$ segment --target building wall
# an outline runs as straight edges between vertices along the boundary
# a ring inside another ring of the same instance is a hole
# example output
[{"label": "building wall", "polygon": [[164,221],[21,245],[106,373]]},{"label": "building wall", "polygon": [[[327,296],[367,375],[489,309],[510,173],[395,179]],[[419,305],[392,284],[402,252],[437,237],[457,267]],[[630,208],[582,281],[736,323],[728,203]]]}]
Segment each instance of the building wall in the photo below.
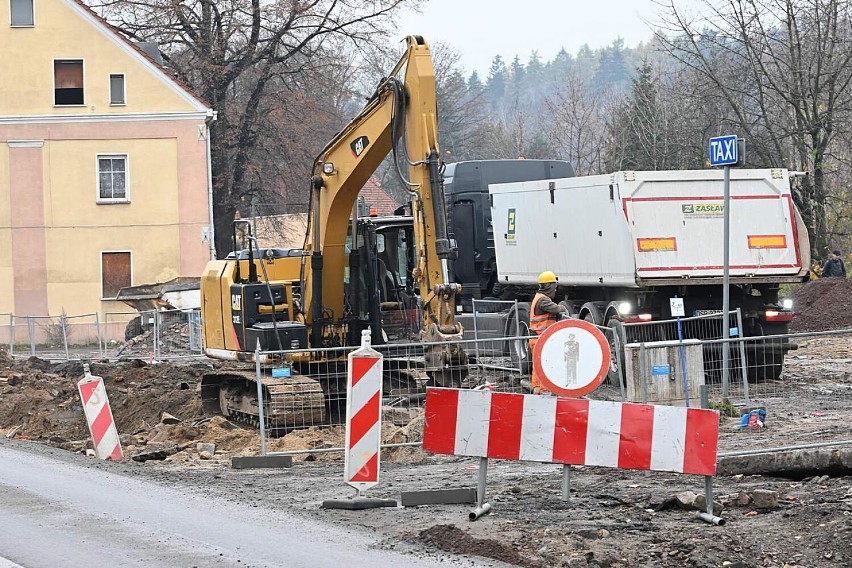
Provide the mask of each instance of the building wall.
[{"label": "building wall", "polygon": [[14,282],[11,241],[12,242],[10,194],[5,188],[9,188],[9,147],[5,144],[0,144],[0,314],[11,313],[14,308]]},{"label": "building wall", "polygon": [[[0,126],[0,136],[10,170],[7,199],[0,201],[0,214],[12,219],[11,246],[0,246],[0,265],[15,273],[14,285],[0,279],[0,313],[11,311],[17,314],[73,314],[127,310],[124,304],[101,299],[101,251],[131,251],[133,285],[165,281],[177,276],[199,276],[209,256],[209,246],[201,238],[208,226],[206,142],[197,135],[204,121],[166,121]],[[97,154],[128,154],[129,203],[97,203]]]}]

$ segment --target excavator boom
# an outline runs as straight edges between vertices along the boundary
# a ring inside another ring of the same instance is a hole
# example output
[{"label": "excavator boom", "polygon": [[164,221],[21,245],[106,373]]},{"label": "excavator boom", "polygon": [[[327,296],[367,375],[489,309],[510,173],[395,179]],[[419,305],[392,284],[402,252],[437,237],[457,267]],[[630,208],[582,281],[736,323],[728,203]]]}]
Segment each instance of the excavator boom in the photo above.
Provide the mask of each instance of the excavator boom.
[{"label": "excavator boom", "polygon": [[[455,254],[455,243],[448,237],[442,182],[434,69],[429,47],[422,37],[409,35],[405,53],[389,76],[383,80],[366,106],[321,152],[314,164],[312,211],[305,249],[311,253],[310,266],[305,272],[303,300],[314,346],[329,345],[334,339],[327,336],[327,323],[340,317],[344,310],[344,274],[348,223],[360,189],[389,154],[403,184],[409,189],[414,226],[416,267],[413,272],[423,305],[422,340],[428,343],[438,343],[461,338],[462,329],[454,320],[456,295],[460,286],[448,281],[447,259]],[[466,362],[462,351],[442,348],[427,349],[427,367],[433,371],[458,367]],[[407,175],[401,172],[400,161],[407,163]]]}]

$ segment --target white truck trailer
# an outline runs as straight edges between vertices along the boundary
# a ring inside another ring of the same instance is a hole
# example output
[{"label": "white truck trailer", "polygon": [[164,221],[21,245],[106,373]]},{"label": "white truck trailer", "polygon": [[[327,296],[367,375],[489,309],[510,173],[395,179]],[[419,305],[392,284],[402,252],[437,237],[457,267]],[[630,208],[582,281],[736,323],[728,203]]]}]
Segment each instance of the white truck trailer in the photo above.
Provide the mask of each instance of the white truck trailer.
[{"label": "white truck trailer", "polygon": [[[621,323],[670,319],[669,299],[676,295],[684,299],[687,316],[721,311],[723,266],[723,172],[719,170],[621,171],[614,174],[489,185],[499,290],[503,297],[529,301],[541,270],[552,270],[558,275],[559,300],[564,301],[574,316],[626,333]],[[786,333],[793,312],[779,302],[779,284],[806,280],[810,263],[810,248],[807,232],[792,199],[789,171],[781,169],[731,169],[730,306],[742,310],[744,336],[766,336]],[[775,378],[780,374],[784,355],[792,346],[786,339],[749,343],[753,378]],[[686,331],[693,337],[701,339],[701,325]],[[518,305],[521,319],[528,318],[528,304]]]}]

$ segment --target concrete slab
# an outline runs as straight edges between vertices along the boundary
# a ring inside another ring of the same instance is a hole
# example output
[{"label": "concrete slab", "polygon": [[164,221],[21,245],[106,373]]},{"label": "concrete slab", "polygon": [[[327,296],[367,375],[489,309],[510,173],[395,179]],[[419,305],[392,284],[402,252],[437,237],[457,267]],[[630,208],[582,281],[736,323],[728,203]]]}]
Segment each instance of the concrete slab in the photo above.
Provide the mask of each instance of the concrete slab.
[{"label": "concrete slab", "polygon": [[388,507],[397,507],[397,501],[390,499],[357,497],[349,499],[334,499],[324,500],[321,507],[326,509],[361,510]]},{"label": "concrete slab", "polygon": [[784,477],[795,479],[818,475],[844,476],[852,473],[852,448],[840,448],[836,449],[820,448],[785,451],[742,456],[726,456],[719,459],[717,465],[717,475],[728,476],[739,474],[752,475],[762,475]]},{"label": "concrete slab", "polygon": [[476,489],[472,488],[459,488],[455,489],[429,490],[420,491],[403,492],[401,498],[401,503],[403,507],[410,507],[424,505],[449,504],[469,504],[476,503]]},{"label": "concrete slab", "polygon": [[232,457],[232,469],[276,468],[288,468],[292,467],[293,461],[292,456],[285,456],[236,456]]}]

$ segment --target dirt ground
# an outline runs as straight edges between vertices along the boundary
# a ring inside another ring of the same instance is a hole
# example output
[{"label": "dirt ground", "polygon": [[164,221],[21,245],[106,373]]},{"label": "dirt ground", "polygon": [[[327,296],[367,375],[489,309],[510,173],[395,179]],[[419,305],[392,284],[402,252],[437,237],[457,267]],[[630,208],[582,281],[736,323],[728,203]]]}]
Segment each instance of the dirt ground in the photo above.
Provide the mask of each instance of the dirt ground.
[{"label": "dirt ground", "polygon": [[[701,477],[583,467],[572,468],[571,502],[560,501],[560,466],[492,460],[488,473],[488,497],[494,511],[477,522],[467,521],[469,507],[462,505],[385,509],[356,512],[325,511],[318,507],[323,499],[347,496],[352,491],[342,483],[342,456],[332,453],[301,454],[292,470],[231,470],[230,456],[258,454],[260,438],[255,431],[202,414],[198,389],[199,377],[212,366],[206,361],[153,364],[135,360],[115,363],[92,363],[92,374],[103,376],[128,459],[121,463],[94,463],[94,467],[110,468],[121,474],[141,476],[217,498],[289,510],[384,535],[383,546],[405,550],[440,550],[474,557],[482,565],[553,566],[852,566],[852,477],[811,476],[802,480],[740,475],[715,478],[714,491],[727,524],[718,528],[695,519],[695,511],[682,509],[673,498],[686,490],[702,495],[705,481]],[[723,418],[720,427],[720,452],[852,438],[852,341],[848,335],[799,339],[800,348],[788,354],[783,380],[751,386],[751,399],[765,406],[770,417],[764,430],[739,430],[739,418]],[[13,361],[0,355],[0,433],[12,438],[42,442],[83,455],[91,446],[75,384],[84,373],[80,362],[54,364],[37,359]],[[402,491],[476,486],[477,460],[428,455],[418,448],[402,448],[384,452],[381,484],[370,494],[398,499]],[[294,432],[269,442],[269,451],[339,447],[344,431],[339,427]],[[395,442],[418,441],[421,420],[415,411],[410,425],[384,424],[384,439]],[[767,507],[759,507],[761,491],[774,492]],[[209,455],[199,443],[215,444],[215,452]]]}]

